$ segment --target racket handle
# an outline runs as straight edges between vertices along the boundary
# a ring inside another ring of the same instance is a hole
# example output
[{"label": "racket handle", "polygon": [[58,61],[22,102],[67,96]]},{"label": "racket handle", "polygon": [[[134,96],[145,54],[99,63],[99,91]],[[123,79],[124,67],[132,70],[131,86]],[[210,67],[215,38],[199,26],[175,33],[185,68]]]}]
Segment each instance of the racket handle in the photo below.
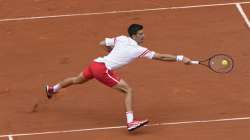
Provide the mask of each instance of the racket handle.
[{"label": "racket handle", "polygon": [[190,61],[191,64],[199,64],[199,61]]}]

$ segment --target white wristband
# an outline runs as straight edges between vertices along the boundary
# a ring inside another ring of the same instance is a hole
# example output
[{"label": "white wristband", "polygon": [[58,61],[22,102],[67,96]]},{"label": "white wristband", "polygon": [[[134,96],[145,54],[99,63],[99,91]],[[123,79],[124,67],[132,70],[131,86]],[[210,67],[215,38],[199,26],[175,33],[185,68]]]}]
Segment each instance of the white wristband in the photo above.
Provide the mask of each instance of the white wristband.
[{"label": "white wristband", "polygon": [[183,61],[184,57],[183,55],[177,55],[176,57],[176,61],[179,62]]}]

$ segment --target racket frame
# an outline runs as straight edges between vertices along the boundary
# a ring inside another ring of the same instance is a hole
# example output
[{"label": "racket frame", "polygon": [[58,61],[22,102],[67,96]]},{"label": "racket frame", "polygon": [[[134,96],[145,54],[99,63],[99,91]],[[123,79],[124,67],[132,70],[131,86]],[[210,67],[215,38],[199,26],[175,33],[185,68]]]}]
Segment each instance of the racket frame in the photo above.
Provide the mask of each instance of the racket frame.
[{"label": "racket frame", "polygon": [[[228,54],[224,54],[220,53],[222,54],[216,54],[212,56],[207,59],[202,60],[198,61],[192,61],[189,63],[194,64],[199,64],[207,67],[211,70],[217,73],[226,73],[224,74],[231,72],[234,68],[234,61],[231,56],[227,55]],[[225,56],[231,60],[231,62],[232,68],[228,71],[224,72],[220,72],[215,70],[211,67],[210,62],[213,58],[217,56],[221,56],[221,55]]]}]

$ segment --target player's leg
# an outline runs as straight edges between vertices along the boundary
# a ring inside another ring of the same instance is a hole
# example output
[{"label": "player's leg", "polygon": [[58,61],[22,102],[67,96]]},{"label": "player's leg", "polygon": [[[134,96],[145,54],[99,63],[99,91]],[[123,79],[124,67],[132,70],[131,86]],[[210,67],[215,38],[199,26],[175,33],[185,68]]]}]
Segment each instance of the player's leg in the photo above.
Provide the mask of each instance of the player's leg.
[{"label": "player's leg", "polygon": [[123,93],[125,97],[124,100],[126,110],[126,114],[128,129],[128,131],[131,131],[144,125],[149,122],[147,121],[149,120],[142,120],[140,121],[134,120],[133,110],[132,107],[132,103],[133,93],[132,89],[125,81],[125,80],[119,78],[119,77],[114,71],[107,69],[105,65],[102,63],[95,63],[92,68],[93,75],[97,80],[110,87]]},{"label": "player's leg", "polygon": [[58,83],[53,86],[49,86],[49,85],[46,86],[46,90],[48,98],[50,98],[55,94],[59,92],[59,90],[62,90],[60,89],[68,87],[72,85],[82,84],[88,81],[90,79],[85,78],[83,74],[84,73],[80,73],[79,75],[72,77],[67,78]]},{"label": "player's leg", "polygon": [[133,96],[132,88],[124,81],[126,80],[121,79],[117,84],[112,87],[112,88],[117,90],[123,93],[124,93],[125,98],[124,102],[125,104],[126,112],[132,112],[133,108],[132,110]]},{"label": "player's leg", "polygon": [[133,101],[133,93],[132,88],[124,81],[126,80],[121,79],[117,84],[112,87],[112,88],[122,92],[123,94],[124,92],[125,97],[124,101],[126,110],[126,114],[128,129],[128,131],[131,131],[136,129],[148,123],[148,120],[143,120],[137,121],[139,120],[134,120],[133,107],[132,108],[133,104],[132,105]]},{"label": "player's leg", "polygon": [[117,81],[117,84],[112,87],[114,89],[119,91],[123,93],[125,97],[124,98],[124,102],[126,111],[126,115],[127,121],[128,124],[134,121],[133,109],[132,105],[133,107],[133,95],[132,88],[127,84],[125,80],[121,79],[121,81],[120,79],[118,83]]},{"label": "player's leg", "polygon": [[65,79],[57,84],[59,88],[58,87],[57,91],[62,88],[65,88],[72,85],[77,84],[82,84],[88,81],[90,79],[86,79],[83,74],[83,72],[80,73],[80,74],[74,77],[70,77]]},{"label": "player's leg", "polygon": [[53,86],[51,86],[47,85],[45,90],[46,90],[47,96],[49,99],[55,94],[59,92],[60,89],[68,87],[72,85],[82,84],[88,81],[93,78],[92,71],[91,73],[90,67],[86,67],[88,68],[85,68],[83,72],[82,72],[78,75],[74,77],[70,77],[65,79],[58,83]]}]

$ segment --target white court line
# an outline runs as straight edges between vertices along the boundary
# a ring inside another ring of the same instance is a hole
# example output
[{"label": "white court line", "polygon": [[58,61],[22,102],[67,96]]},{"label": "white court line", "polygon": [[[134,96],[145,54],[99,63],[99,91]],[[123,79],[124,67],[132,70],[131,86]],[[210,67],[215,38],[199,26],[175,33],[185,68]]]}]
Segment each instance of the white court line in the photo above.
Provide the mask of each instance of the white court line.
[{"label": "white court line", "polygon": [[[157,8],[147,9],[129,10],[119,11],[101,12],[89,13],[71,14],[59,15],[47,16],[27,17],[12,18],[4,19],[0,19],[0,22],[17,21],[29,20],[44,19],[52,18],[71,17],[81,16],[100,15],[110,14],[129,13],[153,11],[171,10],[182,9],[200,8],[205,7],[212,7],[223,6],[236,5],[237,8],[243,17],[249,28],[250,28],[250,23],[246,15],[241,6],[241,4],[250,4],[250,0],[249,2],[243,2],[225,3],[217,4],[197,5],[191,6],[171,7]],[[80,132],[93,131],[102,130],[106,130],[117,129],[126,128],[126,126],[116,126],[112,127],[93,128],[85,129],[72,130],[54,131],[45,132],[33,133],[14,134],[8,135],[0,135],[0,138],[4,137],[8,137],[9,140],[13,140],[13,137],[22,136],[42,135],[49,134],[58,134],[65,133]],[[176,122],[162,123],[158,123],[154,124],[146,125],[147,127],[158,126],[178,125],[183,124],[193,124],[200,123],[221,122],[233,121],[246,120],[250,120],[250,117],[243,117],[241,118],[233,118],[219,119],[211,120],[191,121]]]},{"label": "white court line", "polygon": [[73,14],[55,15],[49,16],[25,17],[14,18],[0,19],[0,22],[19,21],[28,20],[44,19],[53,18],[72,17],[81,16],[100,15],[112,14],[129,13],[143,12],[150,11],[156,11],[169,10],[184,9],[197,8],[208,7],[225,6],[234,5],[239,3],[240,4],[250,4],[250,1],[247,2],[243,2],[225,3],[215,4],[197,5],[189,6],[171,7],[156,8],[148,9],[143,9],[131,10],[117,11],[101,12],[85,13]]},{"label": "white court line", "polygon": [[242,7],[240,3],[237,3],[236,6],[238,10],[243,18],[245,22],[249,29],[250,27],[250,22]]},{"label": "white court line", "polygon": [[[82,132],[94,131],[103,130],[108,130],[117,129],[126,128],[126,126],[112,126],[114,127],[109,127],[91,128],[85,129],[71,130],[53,131],[46,132],[30,133],[16,134],[0,135],[0,138],[5,137],[9,137],[28,136],[40,135],[51,134],[60,134],[65,133]],[[205,123],[222,122],[238,121],[243,120],[250,120],[250,117],[241,117],[239,118],[226,118],[210,120],[191,121],[173,122],[162,123],[158,123],[146,125],[146,127],[161,126],[179,125],[184,124],[194,124]]]}]

